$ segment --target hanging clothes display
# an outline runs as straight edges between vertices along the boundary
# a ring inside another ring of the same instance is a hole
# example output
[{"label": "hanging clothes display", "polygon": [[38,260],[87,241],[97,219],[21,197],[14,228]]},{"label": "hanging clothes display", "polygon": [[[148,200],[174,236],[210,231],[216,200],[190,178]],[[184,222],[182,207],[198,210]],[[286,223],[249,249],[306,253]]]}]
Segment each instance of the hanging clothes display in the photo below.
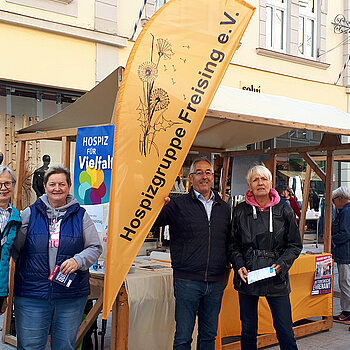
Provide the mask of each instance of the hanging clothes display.
[{"label": "hanging clothes display", "polygon": [[301,206],[303,194],[302,191],[302,182],[301,177],[297,175],[297,176],[289,178],[289,187],[293,189],[295,196],[298,202],[299,206]]}]

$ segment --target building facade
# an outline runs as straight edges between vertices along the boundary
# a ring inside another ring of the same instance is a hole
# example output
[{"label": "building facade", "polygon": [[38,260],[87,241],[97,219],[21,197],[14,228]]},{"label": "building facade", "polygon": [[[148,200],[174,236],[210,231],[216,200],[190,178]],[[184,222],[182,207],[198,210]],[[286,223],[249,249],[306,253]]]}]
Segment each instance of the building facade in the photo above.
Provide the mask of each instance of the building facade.
[{"label": "building facade", "polygon": [[[142,27],[155,12],[165,4],[165,0],[0,0],[0,38],[5,50],[0,58],[0,110],[2,131],[6,122],[4,115],[14,115],[16,119],[16,129],[20,128],[23,113],[40,120],[60,111],[93,87],[119,66],[125,66],[130,51]],[[345,24],[350,15],[350,0],[250,0],[256,11],[224,78],[221,84],[254,92],[288,97],[299,100],[334,106],[345,111],[349,111],[350,76],[349,63],[350,45],[347,32],[343,33],[335,28],[338,22]],[[304,130],[294,130],[275,139],[262,142],[248,147],[260,148],[318,144],[322,137],[321,133]],[[347,184],[349,180],[347,163],[339,163],[335,168],[335,184]],[[5,138],[0,136],[0,151],[6,148]]]}]

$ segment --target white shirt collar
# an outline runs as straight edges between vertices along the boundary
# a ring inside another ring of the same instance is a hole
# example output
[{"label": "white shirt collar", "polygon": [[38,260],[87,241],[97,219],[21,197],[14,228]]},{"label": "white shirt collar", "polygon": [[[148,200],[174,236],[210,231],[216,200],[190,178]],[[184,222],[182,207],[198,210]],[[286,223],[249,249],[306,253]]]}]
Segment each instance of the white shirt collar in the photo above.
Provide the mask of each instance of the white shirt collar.
[{"label": "white shirt collar", "polygon": [[[206,200],[202,194],[201,194],[197,191],[193,189],[195,195],[197,199],[201,199],[199,198]],[[212,201],[210,200],[214,201],[215,197],[215,195],[213,191],[211,190],[210,198],[209,198],[207,202]]]}]

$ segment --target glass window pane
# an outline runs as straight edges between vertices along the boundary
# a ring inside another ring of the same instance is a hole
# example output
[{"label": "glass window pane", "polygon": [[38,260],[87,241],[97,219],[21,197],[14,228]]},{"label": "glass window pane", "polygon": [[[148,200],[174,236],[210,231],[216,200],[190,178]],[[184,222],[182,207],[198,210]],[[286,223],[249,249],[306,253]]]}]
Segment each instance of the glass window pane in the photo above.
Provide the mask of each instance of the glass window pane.
[{"label": "glass window pane", "polygon": [[280,10],[276,10],[276,29],[275,31],[276,35],[275,39],[276,47],[279,49],[283,50],[284,46],[283,38],[284,34],[283,32],[284,26],[284,11]]},{"label": "glass window pane", "polygon": [[18,116],[22,116],[23,114],[34,117],[37,116],[37,109],[36,98],[27,96],[23,96],[13,95],[11,97],[11,107],[12,115]]},{"label": "glass window pane", "polygon": [[44,119],[51,116],[56,113],[57,113],[57,106],[56,101],[48,100],[44,99],[43,102],[43,119]]},{"label": "glass window pane", "polygon": [[303,17],[299,17],[298,34],[298,50],[300,54],[304,54],[304,19]]},{"label": "glass window pane", "polygon": [[156,0],[156,7],[155,9],[156,11],[161,7],[168,1],[166,0]]},{"label": "glass window pane", "polygon": [[5,116],[6,112],[6,91],[4,87],[0,87],[0,126],[2,125],[1,122],[1,118]]},{"label": "glass window pane", "polygon": [[314,13],[315,7],[314,0],[299,0],[299,7],[304,10],[311,13]]},{"label": "glass window pane", "polygon": [[306,22],[306,55],[310,57],[314,57],[314,20],[312,20],[308,19]]},{"label": "glass window pane", "polygon": [[272,33],[272,27],[273,29],[272,20],[273,19],[272,12],[273,11],[272,7],[267,6],[269,7],[266,7],[266,46],[272,48],[273,44]]}]

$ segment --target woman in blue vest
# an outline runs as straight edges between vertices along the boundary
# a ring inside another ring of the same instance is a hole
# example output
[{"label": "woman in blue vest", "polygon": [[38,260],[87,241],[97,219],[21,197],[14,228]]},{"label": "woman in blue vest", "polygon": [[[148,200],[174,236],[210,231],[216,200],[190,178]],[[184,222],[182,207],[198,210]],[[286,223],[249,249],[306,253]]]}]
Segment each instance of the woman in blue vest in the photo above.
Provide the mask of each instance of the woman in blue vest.
[{"label": "woman in blue vest", "polygon": [[0,246],[0,314],[5,312],[7,305],[8,283],[10,250],[12,246],[18,230],[21,225],[21,221],[18,210],[9,203],[13,194],[16,181],[15,175],[11,169],[5,166],[0,166],[0,237],[1,241]]},{"label": "woman in blue vest", "polygon": [[[28,350],[44,350],[48,339],[49,331],[51,335],[51,347],[56,350],[74,350],[77,333],[81,322],[84,309],[90,291],[89,280],[89,268],[98,258],[102,252],[102,248],[98,234],[94,225],[87,213],[69,193],[71,185],[70,171],[61,165],[51,167],[45,174],[44,181],[45,194],[22,213],[22,225],[14,246],[14,257],[16,262],[15,285],[14,291],[17,340],[17,349]],[[59,273],[69,276],[66,285],[58,283],[63,278],[57,278]],[[56,269],[59,270],[54,277]]]}]

